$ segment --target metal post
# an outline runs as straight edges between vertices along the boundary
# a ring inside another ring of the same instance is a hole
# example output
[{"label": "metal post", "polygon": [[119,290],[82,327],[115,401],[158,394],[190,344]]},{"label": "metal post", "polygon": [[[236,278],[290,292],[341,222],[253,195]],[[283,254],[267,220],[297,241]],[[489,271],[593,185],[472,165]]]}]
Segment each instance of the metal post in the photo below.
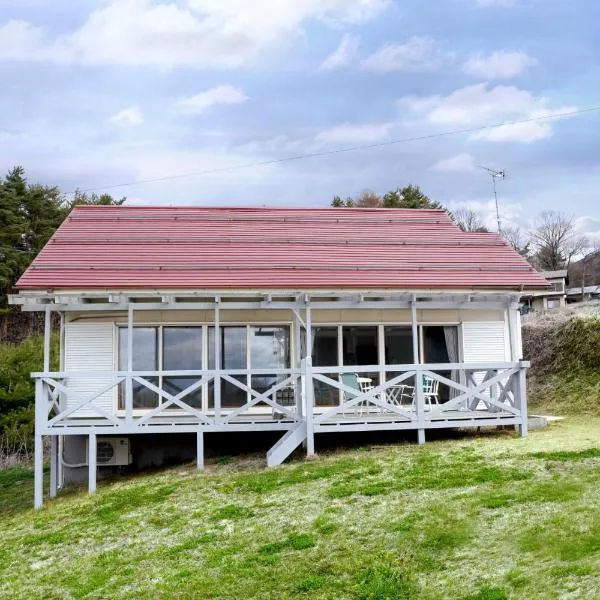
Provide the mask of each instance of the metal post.
[{"label": "metal post", "polygon": [[204,433],[200,429],[197,433],[197,456],[196,460],[197,464],[197,470],[204,470]]},{"label": "metal post", "polygon": [[307,442],[306,446],[307,456],[314,456],[315,452],[314,435],[314,420],[313,416],[314,402],[314,391],[312,375],[312,321],[310,299],[307,299],[306,306],[305,322],[306,328],[306,348],[305,369],[305,397],[306,401],[305,410],[307,429]]},{"label": "metal post", "polygon": [[44,342],[44,346],[43,369],[46,374],[50,371],[50,350],[51,328],[51,311],[50,307],[46,307],[45,310]]},{"label": "metal post", "polygon": [[35,384],[35,425],[34,448],[34,505],[35,509],[41,508],[43,504],[43,440],[41,432],[45,420],[44,411],[46,403],[44,383],[41,379],[36,379]]},{"label": "metal post", "polygon": [[97,460],[97,442],[95,433],[90,433],[88,441],[88,490],[89,494],[93,494],[96,490],[96,482]]},{"label": "metal post", "polygon": [[126,422],[130,425],[133,421],[133,380],[131,374],[133,370],[133,331],[134,309],[133,303],[129,302],[128,306],[127,337],[127,376],[125,380],[125,400]]},{"label": "metal post", "polygon": [[501,236],[502,232],[501,219],[499,209],[498,197],[497,190],[496,179],[496,175],[492,174],[493,190],[495,201],[496,212],[497,220],[498,232]]},{"label": "metal post", "polygon": [[218,425],[221,421],[221,348],[220,321],[220,298],[215,299],[214,318],[214,326],[215,358],[214,362],[216,373],[214,380],[214,401],[215,421]]},{"label": "metal post", "polygon": [[50,463],[50,480],[49,497],[52,498],[56,497],[58,486],[58,436],[54,434],[51,438]]}]

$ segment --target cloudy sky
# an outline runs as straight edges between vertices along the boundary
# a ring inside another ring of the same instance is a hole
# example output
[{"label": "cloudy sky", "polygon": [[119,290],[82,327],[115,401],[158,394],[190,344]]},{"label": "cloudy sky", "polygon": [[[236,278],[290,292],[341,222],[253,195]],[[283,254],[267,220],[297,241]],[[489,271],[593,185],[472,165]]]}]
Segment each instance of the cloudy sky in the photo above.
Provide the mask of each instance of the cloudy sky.
[{"label": "cloudy sky", "polygon": [[[600,236],[600,111],[443,136],[437,134],[578,111],[600,104],[600,35],[600,2],[553,0],[94,0],[0,0],[0,171],[22,163],[32,181],[128,196],[135,203],[326,206],[334,195],[354,195],[367,188],[380,192],[409,183],[418,184],[432,197],[452,207],[468,204],[483,209],[493,225],[490,181],[479,165],[506,170],[510,178],[498,184],[504,219],[528,226],[542,209],[555,209],[577,214],[579,229]],[[424,139],[280,163],[255,165],[283,158],[420,137]]]}]

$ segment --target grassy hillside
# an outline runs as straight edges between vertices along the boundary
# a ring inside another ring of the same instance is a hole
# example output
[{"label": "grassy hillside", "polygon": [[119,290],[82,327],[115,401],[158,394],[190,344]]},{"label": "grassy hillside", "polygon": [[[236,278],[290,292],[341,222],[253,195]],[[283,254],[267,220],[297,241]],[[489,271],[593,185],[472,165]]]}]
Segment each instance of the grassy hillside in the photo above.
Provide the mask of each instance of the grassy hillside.
[{"label": "grassy hillside", "polygon": [[208,473],[198,473],[190,466],[103,484],[93,498],[76,489],[46,504],[40,512],[31,511],[32,481],[28,469],[0,472],[0,598],[310,598],[407,599],[596,598],[600,573],[600,418],[572,419],[521,439],[506,431],[429,443],[423,447],[403,445],[334,453],[309,462],[300,460],[270,471],[259,467],[265,457],[238,463],[210,465]]},{"label": "grassy hillside", "polygon": [[523,328],[523,342],[525,358],[533,363],[529,375],[530,407],[534,411],[562,414],[583,414],[600,415],[600,316],[588,315],[577,315],[568,311],[555,314],[545,314],[525,322]]}]

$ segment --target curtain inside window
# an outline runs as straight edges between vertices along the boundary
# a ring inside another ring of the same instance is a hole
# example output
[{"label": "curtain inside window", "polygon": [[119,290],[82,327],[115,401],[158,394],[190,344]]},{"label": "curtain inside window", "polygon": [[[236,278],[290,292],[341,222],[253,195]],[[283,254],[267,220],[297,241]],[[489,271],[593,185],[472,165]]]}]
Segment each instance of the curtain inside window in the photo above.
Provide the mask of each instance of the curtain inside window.
[{"label": "curtain inside window", "polygon": [[[454,326],[444,326],[443,328],[449,362],[451,363],[455,363],[459,362],[458,331],[458,327]],[[450,380],[457,382],[459,381],[459,371],[455,370],[451,370]],[[449,397],[452,399],[457,396],[459,392],[454,388],[449,388]]]}]

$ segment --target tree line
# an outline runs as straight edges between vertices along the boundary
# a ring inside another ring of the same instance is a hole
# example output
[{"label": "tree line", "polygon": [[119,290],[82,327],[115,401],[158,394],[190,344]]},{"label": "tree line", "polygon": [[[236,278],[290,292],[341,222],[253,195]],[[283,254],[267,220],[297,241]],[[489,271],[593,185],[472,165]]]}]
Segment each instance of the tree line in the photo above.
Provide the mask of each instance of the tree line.
[{"label": "tree line", "polygon": [[0,313],[7,311],[7,296],[12,290],[16,282],[75,205],[120,205],[125,202],[125,198],[116,199],[109,195],[88,194],[77,190],[69,199],[57,187],[29,183],[26,178],[24,168],[17,166],[9,171],[5,177],[0,180]]},{"label": "tree line", "polygon": [[[531,230],[526,231],[515,225],[504,226],[500,234],[514,249],[540,271],[553,271],[569,268],[574,258],[581,258],[586,265],[593,258],[600,257],[600,247],[592,245],[586,237],[576,234],[575,216],[553,211],[545,211],[540,214]],[[380,195],[370,190],[365,190],[355,197],[343,199],[336,195],[330,205],[334,207],[345,208],[373,208],[444,209],[460,229],[467,232],[489,232],[481,213],[471,208],[464,208],[452,211],[430,198],[417,185],[406,185]],[[590,279],[589,284],[595,283]]]}]

